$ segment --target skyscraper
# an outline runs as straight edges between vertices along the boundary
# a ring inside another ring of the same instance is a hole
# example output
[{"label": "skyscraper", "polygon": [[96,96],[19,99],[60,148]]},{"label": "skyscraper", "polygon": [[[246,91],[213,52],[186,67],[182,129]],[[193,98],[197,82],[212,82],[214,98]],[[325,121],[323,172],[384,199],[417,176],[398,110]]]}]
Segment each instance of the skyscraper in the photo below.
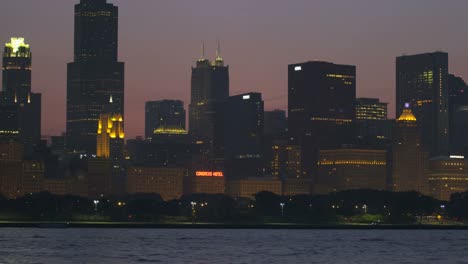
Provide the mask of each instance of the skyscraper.
[{"label": "skyscraper", "polygon": [[289,65],[288,70],[288,123],[289,135],[292,143],[300,145],[302,149],[302,160],[308,162],[302,162],[304,176],[313,176],[317,171],[317,166],[319,149],[336,148],[344,144],[350,144],[353,140],[353,131],[352,126],[355,119],[356,81],[356,66],[340,65],[327,62],[315,61],[308,62]]},{"label": "skyscraper", "polygon": [[171,127],[175,127],[185,129],[186,114],[183,101],[178,100],[162,100],[158,101],[149,101],[145,103],[145,138],[147,139],[152,138],[155,130],[161,126]]},{"label": "skyscraper", "polygon": [[449,89],[449,120],[450,142],[450,154],[464,155],[468,155],[468,137],[466,136],[468,133],[468,86],[462,78],[454,75],[450,74],[448,83]]},{"label": "skyscraper", "polygon": [[19,140],[24,146],[25,155],[31,155],[36,145],[40,142],[41,134],[41,94],[32,93],[31,88],[31,75],[32,55],[29,44],[25,43],[24,38],[11,38],[11,42],[6,44],[3,55],[3,81],[0,104],[2,119],[0,123],[0,136]]},{"label": "skyscraper", "polygon": [[116,111],[124,116],[124,63],[118,61],[118,7],[108,3],[104,0],[83,0],[75,6],[74,62],[68,64],[67,85],[67,146],[69,151],[85,154],[96,154],[96,134],[100,115],[111,96],[116,107]]},{"label": "skyscraper", "polygon": [[427,193],[427,179],[424,177],[428,162],[427,152],[421,143],[422,141],[420,128],[417,119],[410,109],[404,109],[402,113],[396,121],[394,134],[392,168],[392,178],[391,182],[393,191],[399,192],[410,191],[417,191],[423,193]]},{"label": "skyscraper", "polygon": [[260,93],[247,93],[229,97],[225,102],[219,105],[216,119],[215,148],[223,155],[226,166],[226,178],[232,178],[251,177],[258,176],[262,165],[263,141],[264,113],[264,103]]},{"label": "skyscraper", "polygon": [[443,52],[435,52],[408,56],[401,56],[396,59],[396,115],[400,116],[405,108],[405,105],[410,107],[418,121],[422,131],[422,143],[429,147],[431,156],[447,155],[449,144],[449,111],[448,106],[449,102],[448,81],[448,54]]},{"label": "skyscraper", "polygon": [[357,98],[356,103],[356,120],[357,142],[360,147],[377,148],[383,148],[390,142],[393,123],[393,121],[387,119],[388,114],[387,107],[388,104],[383,102],[376,98]]},{"label": "skyscraper", "polygon": [[105,106],[102,112],[98,123],[97,138],[97,143],[96,156],[100,158],[109,159],[117,162],[121,160],[123,157],[124,137],[125,138],[123,123],[124,121],[122,115],[115,110],[116,106],[111,102]]},{"label": "skyscraper", "polygon": [[224,65],[224,62],[220,55],[219,43],[215,61],[211,62],[204,58],[204,52],[202,52],[202,56],[197,62],[195,68],[192,68],[191,89],[191,101],[189,107],[189,131],[194,141],[197,141],[204,144],[207,149],[211,149],[213,144],[213,140],[215,128],[215,120],[217,104],[223,101],[229,97],[229,67]]}]

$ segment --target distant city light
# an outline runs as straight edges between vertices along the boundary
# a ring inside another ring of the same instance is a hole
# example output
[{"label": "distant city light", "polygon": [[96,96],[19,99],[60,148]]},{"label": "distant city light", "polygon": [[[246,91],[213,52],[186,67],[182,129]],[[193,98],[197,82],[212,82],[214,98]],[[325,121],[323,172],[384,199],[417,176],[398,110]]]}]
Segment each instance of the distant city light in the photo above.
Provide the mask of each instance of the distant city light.
[{"label": "distant city light", "polygon": [[244,95],[243,98],[243,100],[247,100],[250,99],[250,95]]},{"label": "distant city light", "polygon": [[301,71],[302,69],[302,67],[300,66],[296,66],[295,69],[295,71]]}]

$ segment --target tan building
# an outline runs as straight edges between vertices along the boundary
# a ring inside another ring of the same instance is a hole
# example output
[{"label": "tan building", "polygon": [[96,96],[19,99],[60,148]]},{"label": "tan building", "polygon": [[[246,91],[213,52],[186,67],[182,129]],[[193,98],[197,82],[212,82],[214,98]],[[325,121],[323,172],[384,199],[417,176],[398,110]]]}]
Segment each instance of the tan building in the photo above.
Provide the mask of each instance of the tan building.
[{"label": "tan building", "polygon": [[282,184],[281,180],[273,178],[251,178],[247,179],[244,179],[228,181],[226,184],[226,194],[227,194],[233,197],[240,197],[249,198],[253,199],[255,194],[264,191],[272,192],[278,195],[282,195]]},{"label": "tan building", "polygon": [[451,195],[454,193],[468,191],[468,173],[466,170],[467,161],[459,158],[440,157],[429,160],[429,167],[428,180],[429,190],[428,194],[437,199],[442,200],[449,200]]},{"label": "tan building", "polygon": [[428,153],[423,147],[421,143],[421,131],[415,116],[410,109],[404,109],[402,114],[396,121],[394,133],[392,173],[392,190],[397,192],[414,191],[427,194],[428,188],[427,179],[425,175],[428,165]]},{"label": "tan building", "polygon": [[217,194],[225,194],[225,178],[223,172],[219,171],[219,172],[196,171],[190,181],[190,193],[194,193]]},{"label": "tan building", "polygon": [[63,179],[44,179],[43,184],[43,190],[55,195],[64,195],[69,194],[69,192],[67,186],[67,180]]},{"label": "tan building", "polygon": [[339,191],[354,189],[367,189],[386,190],[387,172],[386,150],[362,149],[334,149],[332,150],[321,150],[318,165],[318,174],[314,181],[313,191],[317,194],[326,194]]},{"label": "tan building", "polygon": [[161,195],[162,199],[167,200],[179,199],[183,195],[184,185],[184,180],[187,176],[187,171],[183,168],[153,167],[148,166],[134,166],[129,168],[127,173],[128,183],[128,193],[132,194],[141,193],[157,193]]},{"label": "tan building", "polygon": [[284,179],[282,183],[282,192],[284,196],[306,195],[308,195],[312,193],[312,184],[311,180],[305,179]]}]

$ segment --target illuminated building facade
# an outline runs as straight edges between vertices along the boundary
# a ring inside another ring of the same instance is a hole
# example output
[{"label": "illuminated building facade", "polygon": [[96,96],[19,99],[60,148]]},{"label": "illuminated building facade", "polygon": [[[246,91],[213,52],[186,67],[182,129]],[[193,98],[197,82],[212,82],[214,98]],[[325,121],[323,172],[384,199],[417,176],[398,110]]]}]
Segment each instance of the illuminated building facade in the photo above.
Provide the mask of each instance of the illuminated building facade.
[{"label": "illuminated building facade", "polygon": [[294,145],[300,145],[302,149],[302,155],[303,165],[302,170],[307,177],[313,177],[317,173],[318,149],[336,148],[344,144],[351,144],[354,138],[353,125],[355,117],[356,83],[356,67],[349,65],[340,65],[327,62],[315,61],[311,61],[303,63],[292,64],[288,66],[288,124],[289,136]]},{"label": "illuminated building facade", "polygon": [[152,166],[133,166],[128,169],[128,193],[131,194],[141,193],[148,194],[152,194],[157,193],[161,195],[162,199],[166,201],[180,198],[183,194],[184,188],[184,180],[187,176],[187,170],[183,168],[172,168]]},{"label": "illuminated building facade", "polygon": [[448,155],[449,151],[449,115],[448,62],[448,54],[443,52],[436,52],[407,56],[401,56],[396,59],[396,116],[400,116],[405,108],[405,104],[409,106],[418,120],[419,125],[422,131],[422,143],[429,148],[430,154],[432,157],[444,155]]},{"label": "illuminated building facade", "polygon": [[189,107],[189,132],[195,142],[199,142],[203,144],[205,148],[211,151],[213,147],[213,143],[215,131],[215,122],[217,109],[217,105],[229,97],[229,66],[225,66],[223,59],[219,56],[220,48],[218,47],[217,55],[215,61],[211,62],[204,58],[204,51],[201,58],[196,62],[196,67],[192,68],[191,87],[191,101]]},{"label": "illuminated building facade", "polygon": [[96,137],[100,115],[111,95],[117,112],[124,115],[124,63],[118,61],[118,7],[108,3],[104,0],[82,0],[75,7],[74,62],[68,64],[67,76],[67,147],[69,152],[91,155],[96,153]]},{"label": "illuminated building facade", "polygon": [[145,138],[149,139],[153,137],[155,130],[161,126],[172,127],[176,127],[180,128],[185,129],[186,115],[183,101],[177,100],[161,100],[159,101],[149,101],[145,103]]},{"label": "illuminated building facade", "polygon": [[385,148],[391,139],[391,134],[393,127],[393,121],[387,119],[388,114],[387,107],[387,103],[380,102],[380,100],[376,98],[357,98],[355,107],[356,111],[356,120],[357,142],[360,147],[377,148]]},{"label": "illuminated building facade", "polygon": [[317,194],[327,194],[332,192],[336,192],[353,189],[364,189],[385,190],[387,181],[387,156],[385,150],[363,149],[335,149],[331,150],[320,150],[320,158],[318,163],[319,169],[318,177],[314,181],[313,191]]},{"label": "illuminated building facade", "polygon": [[380,102],[380,100],[376,98],[356,98],[356,120],[387,120],[388,111],[387,108],[387,103]]},{"label": "illuminated building facade", "polygon": [[101,114],[98,122],[97,137],[97,143],[96,156],[100,158],[109,159],[116,161],[120,161],[123,157],[124,135],[123,117],[120,113],[112,111],[113,103],[107,105]]},{"label": "illuminated building facade", "polygon": [[393,142],[392,175],[391,182],[392,190],[397,192],[416,191],[423,193],[427,193],[427,180],[425,176],[428,158],[428,152],[422,143],[421,131],[416,118],[411,109],[404,109],[401,115],[396,121]]},{"label": "illuminated building facade", "polygon": [[440,157],[434,158],[429,161],[429,167],[428,180],[429,190],[428,194],[437,199],[442,200],[449,200],[451,195],[455,193],[461,193],[468,190],[468,175],[466,168],[467,163],[463,158],[463,156],[453,156],[449,157]]},{"label": "illuminated building facade", "polygon": [[217,124],[215,139],[216,150],[223,155],[226,166],[226,177],[231,178],[243,178],[260,176],[263,160],[263,141],[264,119],[264,103],[260,93],[247,93],[229,97],[220,105],[216,122]]},{"label": "illuminated building facade", "polygon": [[6,44],[4,49],[2,74],[3,78],[2,87],[2,91],[0,94],[0,137],[20,140],[25,146],[25,155],[29,156],[33,153],[41,138],[41,94],[32,93],[31,89],[32,55],[29,44],[26,43],[24,38],[11,38],[11,42]]},{"label": "illuminated building facade", "polygon": [[462,78],[454,75],[449,74],[449,120],[450,142],[450,153],[453,154],[464,155],[468,155],[468,137],[466,136],[468,133],[468,86]]}]

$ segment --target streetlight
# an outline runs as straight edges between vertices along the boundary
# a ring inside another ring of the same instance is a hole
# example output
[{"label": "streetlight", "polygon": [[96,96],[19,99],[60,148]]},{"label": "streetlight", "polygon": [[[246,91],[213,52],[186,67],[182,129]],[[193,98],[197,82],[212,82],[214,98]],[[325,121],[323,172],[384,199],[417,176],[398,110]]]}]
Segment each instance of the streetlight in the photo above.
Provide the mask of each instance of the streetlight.
[{"label": "streetlight", "polygon": [[197,203],[192,201],[191,203],[192,213],[192,224],[195,224],[196,222],[196,210],[195,205],[196,207]]},{"label": "streetlight", "polygon": [[283,218],[284,215],[284,209],[285,203],[281,202],[280,204],[281,210],[281,214]]},{"label": "streetlight", "polygon": [[364,204],[362,208],[363,208],[365,214],[367,214],[367,208],[368,208],[366,204]]},{"label": "streetlight", "polygon": [[95,200],[93,201],[95,206],[95,210],[97,213],[98,208],[99,200]]}]

